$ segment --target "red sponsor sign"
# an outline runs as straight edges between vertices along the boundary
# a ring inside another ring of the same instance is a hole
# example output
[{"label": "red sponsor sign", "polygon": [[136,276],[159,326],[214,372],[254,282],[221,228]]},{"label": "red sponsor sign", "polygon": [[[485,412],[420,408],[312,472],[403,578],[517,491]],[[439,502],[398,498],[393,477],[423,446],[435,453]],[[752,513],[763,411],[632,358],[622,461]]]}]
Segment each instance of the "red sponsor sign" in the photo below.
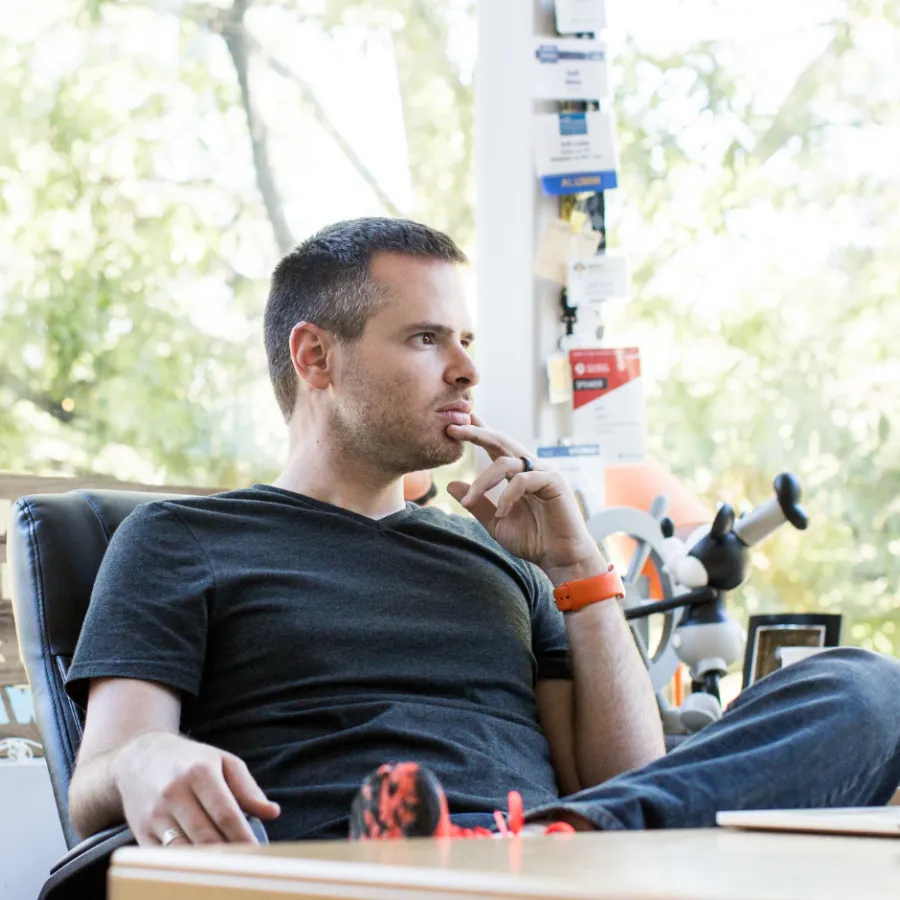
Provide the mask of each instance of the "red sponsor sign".
[{"label": "red sponsor sign", "polygon": [[640,352],[638,348],[574,349],[569,352],[573,389],[573,409],[578,409],[641,376]]}]

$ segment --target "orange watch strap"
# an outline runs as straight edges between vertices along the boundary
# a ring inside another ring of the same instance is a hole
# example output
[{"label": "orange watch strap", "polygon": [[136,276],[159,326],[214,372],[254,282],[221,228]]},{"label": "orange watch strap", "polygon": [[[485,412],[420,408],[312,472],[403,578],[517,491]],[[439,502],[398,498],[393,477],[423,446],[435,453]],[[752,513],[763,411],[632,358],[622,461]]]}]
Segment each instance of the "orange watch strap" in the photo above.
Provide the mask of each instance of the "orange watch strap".
[{"label": "orange watch strap", "polygon": [[625,588],[621,578],[615,570],[614,566],[610,565],[609,569],[606,573],[570,582],[564,583],[553,591],[554,599],[558,608],[563,612],[575,612],[591,604],[614,598],[625,599]]}]

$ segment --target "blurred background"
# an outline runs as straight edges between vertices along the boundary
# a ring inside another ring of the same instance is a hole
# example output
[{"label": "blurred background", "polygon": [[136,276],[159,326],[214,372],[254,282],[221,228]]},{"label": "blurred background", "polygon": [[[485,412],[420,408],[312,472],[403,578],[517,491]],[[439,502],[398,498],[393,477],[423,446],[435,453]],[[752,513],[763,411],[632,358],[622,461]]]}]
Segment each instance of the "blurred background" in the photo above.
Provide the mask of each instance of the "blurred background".
[{"label": "blurred background", "polygon": [[[323,224],[360,215],[408,215],[444,230],[474,253],[475,0],[0,0],[0,470],[31,475],[108,476],[135,482],[229,488],[274,478],[284,451],[284,429],[268,381],[260,331],[268,277],[276,259]],[[844,642],[900,655],[900,112],[900,0],[666,0],[608,4],[622,170],[620,189],[607,195],[610,244],[629,250],[634,298],[607,323],[611,341],[641,345],[647,383],[649,446],[701,500],[747,506],[769,497],[774,473],[790,468],[804,483],[812,525],[806,534],[784,531],[758,549],[749,583],[731,598],[739,613],[819,610],[845,613]],[[468,456],[455,472],[472,471]]]}]

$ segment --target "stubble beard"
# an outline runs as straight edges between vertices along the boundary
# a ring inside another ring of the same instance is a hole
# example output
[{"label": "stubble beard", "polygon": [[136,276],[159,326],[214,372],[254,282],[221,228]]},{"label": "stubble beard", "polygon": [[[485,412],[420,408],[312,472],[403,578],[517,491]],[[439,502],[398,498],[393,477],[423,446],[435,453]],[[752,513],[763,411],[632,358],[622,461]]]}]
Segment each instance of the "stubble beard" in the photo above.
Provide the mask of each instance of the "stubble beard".
[{"label": "stubble beard", "polygon": [[350,409],[335,409],[332,422],[334,438],[344,455],[364,459],[370,464],[396,475],[439,467],[458,461],[463,456],[463,445],[436,431],[430,440],[425,437],[421,423],[393,409],[378,409],[375,404],[363,401]]}]

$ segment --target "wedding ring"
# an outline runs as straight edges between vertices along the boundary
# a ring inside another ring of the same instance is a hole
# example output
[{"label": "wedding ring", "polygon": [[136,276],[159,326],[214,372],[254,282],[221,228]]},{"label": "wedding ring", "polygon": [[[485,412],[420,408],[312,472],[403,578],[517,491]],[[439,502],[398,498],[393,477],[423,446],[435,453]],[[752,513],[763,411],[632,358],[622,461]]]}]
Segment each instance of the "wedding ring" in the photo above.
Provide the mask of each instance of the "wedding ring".
[{"label": "wedding ring", "polygon": [[161,835],[161,846],[166,847],[179,840],[187,842],[186,836],[182,829],[175,827],[170,827]]}]

